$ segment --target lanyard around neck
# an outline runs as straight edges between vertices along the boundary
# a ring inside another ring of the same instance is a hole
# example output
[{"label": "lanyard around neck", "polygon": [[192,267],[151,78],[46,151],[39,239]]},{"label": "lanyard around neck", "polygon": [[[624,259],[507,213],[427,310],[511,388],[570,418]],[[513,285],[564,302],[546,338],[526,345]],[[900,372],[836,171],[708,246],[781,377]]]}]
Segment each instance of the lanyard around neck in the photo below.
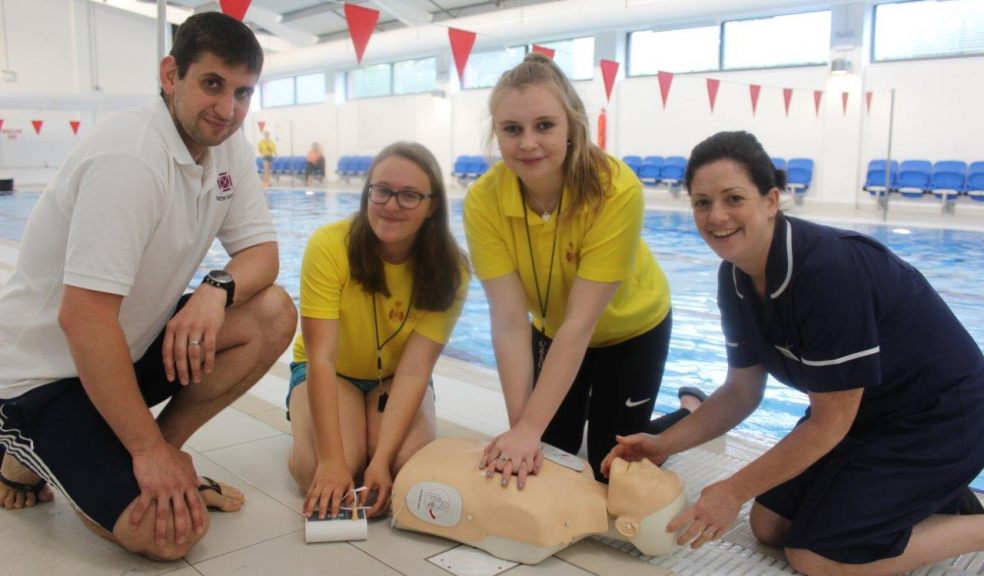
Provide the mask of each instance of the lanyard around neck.
[{"label": "lanyard around neck", "polygon": [[528,220],[528,209],[525,200],[523,197],[522,187],[520,187],[521,198],[523,207],[524,220],[532,269],[537,297],[537,301],[540,310],[544,336],[546,335],[546,323],[550,292],[552,281],[556,248],[563,198],[563,194],[561,194],[556,213],[557,219],[554,224],[555,228],[552,243],[551,253],[545,297],[541,298],[541,294]]},{"label": "lanyard around neck", "polygon": [[372,294],[373,323],[376,351],[377,371],[379,383],[382,384],[382,359],[381,352],[385,345],[400,333],[409,318],[414,295],[415,284],[411,289],[409,301],[407,305],[406,312],[398,328],[384,340],[380,342],[377,312],[376,297],[376,293]]}]

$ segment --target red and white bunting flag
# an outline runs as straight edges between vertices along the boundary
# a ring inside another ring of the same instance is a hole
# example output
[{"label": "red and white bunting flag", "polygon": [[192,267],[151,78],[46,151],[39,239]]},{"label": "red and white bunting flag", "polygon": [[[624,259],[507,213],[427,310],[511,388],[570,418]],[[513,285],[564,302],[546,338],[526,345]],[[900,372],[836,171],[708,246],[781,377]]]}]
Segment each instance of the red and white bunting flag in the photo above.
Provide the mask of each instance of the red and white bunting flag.
[{"label": "red and white bunting flag", "polygon": [[706,81],[707,90],[711,113],[713,113],[716,99],[720,83],[720,80],[709,78],[707,78]]},{"label": "red and white bunting flag", "polygon": [[4,120],[2,119],[0,119],[0,129],[1,131],[3,126]]},{"label": "red and white bunting flag", "polygon": [[260,132],[263,132],[266,124],[266,122],[261,120],[257,122]]},{"label": "red and white bunting flag", "polygon": [[749,90],[751,99],[752,111],[754,117],[757,110],[757,104],[760,94],[761,86],[756,84],[749,85]]},{"label": "red and white bunting flag", "polygon": [[220,8],[223,13],[240,21],[244,21],[243,20],[252,0],[219,0]]},{"label": "red and white bunting flag", "polygon": [[555,53],[555,49],[550,48],[534,44],[531,51],[541,53],[552,59],[554,58]]},{"label": "red and white bunting flag", "polygon": [[466,65],[476,38],[476,33],[455,28],[448,28],[448,35],[459,79],[463,83],[463,76]]},{"label": "red and white bunting flag", "polygon": [[842,92],[842,108],[844,116],[846,116],[847,109],[848,105],[849,96],[849,92],[845,91],[846,92]]},{"label": "red and white bunting flag", "polygon": [[367,45],[376,24],[379,18],[379,11],[348,3],[344,3],[344,11],[350,35],[356,52],[357,60],[360,65]]},{"label": "red and white bunting flag", "polygon": [[815,109],[817,117],[819,117],[820,111],[820,106],[822,98],[823,92],[822,90],[814,90]]},{"label": "red and white bunting flag", "polygon": [[600,64],[605,88],[607,101],[610,101],[612,91],[619,67],[619,63],[617,61],[601,59]]},{"label": "red and white bunting flag", "polygon": [[873,93],[872,91],[866,91],[865,97],[866,101],[866,112],[870,114],[870,111]]},{"label": "red and white bunting flag", "polygon": [[79,127],[80,127],[80,121],[74,120],[70,120],[69,123],[73,133],[77,135]]},{"label": "red and white bunting flag", "polygon": [[665,109],[667,104],[668,96],[673,80],[674,74],[669,72],[659,71],[658,76],[663,107]]},{"label": "red and white bunting flag", "polygon": [[35,132],[39,135],[43,125],[43,121],[41,120],[32,120],[31,122],[34,128]]},{"label": "red and white bunting flag", "polygon": [[786,117],[788,118],[789,110],[791,99],[793,93],[793,89],[789,88],[783,88],[783,94],[785,110]]}]

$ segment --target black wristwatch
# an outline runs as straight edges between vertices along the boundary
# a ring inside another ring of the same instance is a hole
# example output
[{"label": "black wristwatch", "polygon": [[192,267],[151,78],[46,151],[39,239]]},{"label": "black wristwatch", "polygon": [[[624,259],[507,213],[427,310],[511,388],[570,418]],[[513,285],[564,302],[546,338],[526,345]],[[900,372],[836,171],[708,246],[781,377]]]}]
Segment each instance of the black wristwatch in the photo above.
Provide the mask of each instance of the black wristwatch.
[{"label": "black wristwatch", "polygon": [[207,273],[203,280],[202,284],[207,284],[225,290],[227,295],[225,307],[231,306],[234,300],[235,286],[235,282],[231,274],[224,270],[212,270]]}]

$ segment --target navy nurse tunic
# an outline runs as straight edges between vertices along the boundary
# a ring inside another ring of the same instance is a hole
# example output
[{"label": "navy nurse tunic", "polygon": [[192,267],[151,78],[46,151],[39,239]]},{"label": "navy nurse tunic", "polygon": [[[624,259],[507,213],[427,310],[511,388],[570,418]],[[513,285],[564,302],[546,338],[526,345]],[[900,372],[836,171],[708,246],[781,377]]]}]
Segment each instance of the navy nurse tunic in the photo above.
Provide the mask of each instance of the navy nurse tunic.
[{"label": "navy nurse tunic", "polygon": [[793,522],[785,546],[808,549],[835,561],[863,564],[903,553],[913,525],[935,513],[955,513],[962,491],[984,467],[984,354],[921,273],[873,239],[859,233],[815,224],[779,213],[766,266],[766,292],[764,301],[755,294],[751,278],[726,261],[719,268],[718,298],[730,367],[748,367],[760,364],[778,381],[804,392],[827,392],[864,388],[858,414],[846,438],[828,454],[797,477],[761,495],[758,502]]}]

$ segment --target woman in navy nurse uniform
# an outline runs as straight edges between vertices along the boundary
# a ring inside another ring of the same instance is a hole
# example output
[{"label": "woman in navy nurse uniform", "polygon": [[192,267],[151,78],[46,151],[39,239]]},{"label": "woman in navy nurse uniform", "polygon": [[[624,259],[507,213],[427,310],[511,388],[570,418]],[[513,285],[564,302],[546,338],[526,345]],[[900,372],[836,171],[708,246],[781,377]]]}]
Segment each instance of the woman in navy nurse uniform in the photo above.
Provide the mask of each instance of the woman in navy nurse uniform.
[{"label": "woman in navy nurse uniform", "polygon": [[873,239],[856,232],[819,225],[782,214],[778,198],[786,179],[752,134],[722,131],[693,149],[686,175],[696,225],[707,244],[723,259],[718,276],[718,295],[729,365],[725,383],[690,417],[658,436],[639,434],[620,439],[601,467],[605,472],[615,455],[632,460],[647,457],[655,462],[725,433],[747,417],[760,403],[768,375],[808,395],[810,406],[794,430],[768,451],[729,478],[705,487],[696,503],[670,523],[668,530],[680,530],[680,542],[696,548],[723,535],[735,520],[743,503],[755,497],[750,516],[752,530],[763,543],[783,547],[792,567],[807,574],[896,574],[967,552],[984,550],[984,515],[958,515],[969,484],[984,466],[984,354],[921,273]]}]

